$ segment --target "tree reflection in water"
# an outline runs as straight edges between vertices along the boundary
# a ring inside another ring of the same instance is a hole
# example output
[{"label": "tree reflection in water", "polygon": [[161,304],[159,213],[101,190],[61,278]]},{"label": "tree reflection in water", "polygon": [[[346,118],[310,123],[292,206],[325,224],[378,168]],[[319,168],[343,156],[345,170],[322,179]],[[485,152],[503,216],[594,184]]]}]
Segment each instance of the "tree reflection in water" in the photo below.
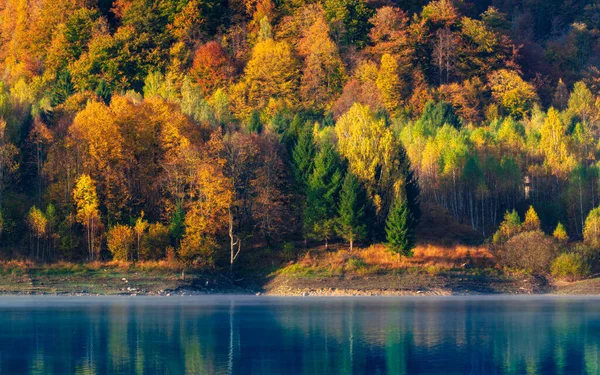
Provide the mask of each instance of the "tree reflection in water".
[{"label": "tree reflection in water", "polygon": [[600,374],[600,299],[590,299],[529,297],[463,298],[387,298],[337,299],[232,297],[112,298],[20,298],[4,297],[0,302],[0,373],[15,374],[305,374],[548,374],[559,373]]}]

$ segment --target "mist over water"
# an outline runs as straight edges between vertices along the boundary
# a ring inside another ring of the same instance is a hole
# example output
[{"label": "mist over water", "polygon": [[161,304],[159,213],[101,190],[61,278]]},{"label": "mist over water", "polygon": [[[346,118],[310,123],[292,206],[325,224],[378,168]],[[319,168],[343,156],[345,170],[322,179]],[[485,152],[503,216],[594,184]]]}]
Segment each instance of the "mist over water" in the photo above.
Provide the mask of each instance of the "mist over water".
[{"label": "mist over water", "polygon": [[0,297],[0,374],[379,374],[600,374],[600,298],[523,297],[407,298],[281,298],[238,296],[203,296],[199,297],[98,297],[89,298],[33,297]]}]

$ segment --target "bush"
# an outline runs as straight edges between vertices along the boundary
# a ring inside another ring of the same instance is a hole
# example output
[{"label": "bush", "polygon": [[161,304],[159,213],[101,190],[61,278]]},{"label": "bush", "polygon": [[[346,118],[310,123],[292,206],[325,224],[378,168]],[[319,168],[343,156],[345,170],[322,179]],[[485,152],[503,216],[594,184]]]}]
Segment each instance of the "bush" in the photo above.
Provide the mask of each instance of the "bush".
[{"label": "bush", "polygon": [[501,247],[498,255],[502,264],[514,268],[518,268],[541,274],[548,272],[553,261],[558,253],[558,245],[553,238],[546,235],[540,231],[529,231],[517,235],[511,238]]},{"label": "bush", "polygon": [[590,273],[595,273],[600,271],[600,250],[594,247],[589,246],[583,243],[577,243],[573,248],[573,252],[580,255],[582,257],[583,261],[587,266]]},{"label": "bush", "polygon": [[571,281],[577,280],[589,275],[589,267],[586,263],[582,255],[577,253],[563,253],[552,263],[551,270],[553,276],[559,278]]},{"label": "bush", "polygon": [[170,245],[170,239],[168,227],[160,223],[154,223],[149,225],[147,233],[143,237],[140,252],[140,256],[142,260],[157,260],[165,257],[167,247]]}]

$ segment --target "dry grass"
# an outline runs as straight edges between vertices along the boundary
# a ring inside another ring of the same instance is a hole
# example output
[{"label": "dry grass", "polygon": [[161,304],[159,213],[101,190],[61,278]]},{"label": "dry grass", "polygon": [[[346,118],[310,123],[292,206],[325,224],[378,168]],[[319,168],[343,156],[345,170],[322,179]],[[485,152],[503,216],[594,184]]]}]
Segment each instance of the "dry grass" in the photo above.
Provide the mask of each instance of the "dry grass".
[{"label": "dry grass", "polygon": [[487,247],[483,246],[478,247],[459,245],[452,246],[420,245],[415,248],[413,256],[409,258],[392,254],[382,245],[373,245],[362,249],[356,248],[352,252],[346,249],[340,249],[328,252],[323,249],[315,249],[308,252],[295,263],[285,269],[284,273],[297,273],[318,275],[323,274],[339,275],[345,273],[364,275],[372,274],[380,272],[414,268],[422,269],[431,274],[436,274],[445,270],[461,268],[466,264],[476,267],[489,267],[495,265],[493,256]]}]

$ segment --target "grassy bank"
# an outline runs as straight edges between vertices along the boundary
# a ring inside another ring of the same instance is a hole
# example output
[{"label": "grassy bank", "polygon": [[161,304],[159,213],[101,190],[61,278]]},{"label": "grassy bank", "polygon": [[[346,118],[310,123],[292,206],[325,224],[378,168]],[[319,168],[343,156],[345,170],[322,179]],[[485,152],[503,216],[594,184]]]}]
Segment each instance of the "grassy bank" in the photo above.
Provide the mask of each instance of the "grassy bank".
[{"label": "grassy bank", "polygon": [[22,294],[161,295],[224,293],[260,293],[272,295],[420,295],[560,293],[565,294],[600,294],[600,279],[590,279],[577,282],[554,281],[523,272],[501,269],[496,265],[493,254],[484,246],[455,246],[418,245],[412,258],[400,258],[391,254],[380,244],[350,251],[344,246],[337,245],[329,248],[317,247],[302,251],[296,259],[288,260],[282,255],[277,263],[270,263],[257,267],[265,250],[256,250],[243,261],[233,276],[224,270],[185,268],[177,262],[141,262],[134,264],[115,262],[94,262],[83,264],[63,262],[51,264],[39,264],[21,261],[8,261],[0,264],[0,294]]}]

